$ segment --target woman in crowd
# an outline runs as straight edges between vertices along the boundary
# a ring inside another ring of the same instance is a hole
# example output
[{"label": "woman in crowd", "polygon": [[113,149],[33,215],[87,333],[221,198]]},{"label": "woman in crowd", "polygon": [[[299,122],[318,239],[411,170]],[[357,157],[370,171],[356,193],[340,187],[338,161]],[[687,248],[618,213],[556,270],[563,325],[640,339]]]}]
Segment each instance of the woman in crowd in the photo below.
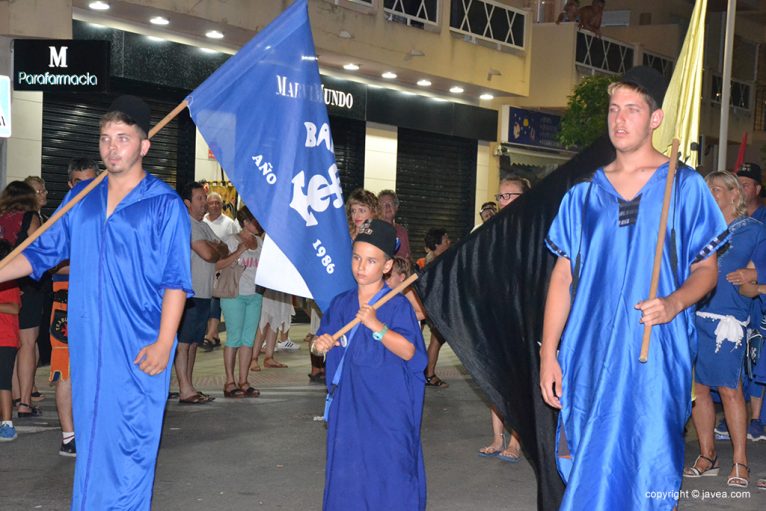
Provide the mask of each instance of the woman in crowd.
[{"label": "woman in crowd", "polygon": [[359,228],[367,220],[380,218],[380,210],[378,198],[371,192],[360,188],[353,191],[349,196],[346,203],[346,211],[349,228],[349,233],[352,239],[355,239]]},{"label": "woman in crowd", "polygon": [[[262,295],[256,292],[255,278],[262,245],[261,237],[262,229],[248,208],[243,206],[237,213],[237,220],[241,228],[239,233],[226,235],[223,241],[227,244],[231,254],[236,254],[223,259],[234,259],[228,264],[239,265],[244,268],[239,280],[238,296],[230,298],[221,298],[221,307],[226,318],[227,330],[226,343],[224,349],[224,363],[226,375],[226,382],[224,388],[224,396],[229,398],[242,397],[258,397],[261,393],[248,383],[248,374],[253,352],[253,345],[261,313]],[[234,379],[235,363],[239,355],[239,380]],[[217,265],[217,270],[228,266],[224,264]]]},{"label": "woman in crowd", "polygon": [[[36,366],[36,344],[41,317],[42,306],[38,296],[32,290],[31,281],[27,278],[19,282],[23,293],[19,318],[20,336],[20,346],[17,353],[13,395],[17,408],[18,417],[33,417],[41,415],[39,408],[31,406],[31,402]],[[38,202],[34,188],[22,181],[11,181],[0,196],[0,231],[3,238],[15,247],[23,241],[40,226],[40,219],[37,213]]]},{"label": "woman in crowd", "polygon": [[[737,287],[745,282],[736,277],[738,269],[744,268],[753,261],[754,254],[766,248],[766,227],[747,215],[742,188],[736,176],[727,171],[709,173],[706,181],[727,222],[731,236],[726,249],[718,256],[718,281],[715,290],[699,305],[695,322],[698,334],[698,353],[694,369],[696,399],[692,411],[692,415],[700,447],[700,454],[692,465],[684,470],[684,476],[690,478],[718,475],[719,463],[714,440],[715,411],[710,392],[712,388],[717,389],[721,397],[726,421],[733,446],[733,462],[727,484],[734,487],[747,487],[749,483],[749,471],[746,449],[747,412],[742,387],[742,375],[746,344],[746,333],[752,302],[751,298],[742,295]],[[765,268],[758,268],[760,274]]]}]

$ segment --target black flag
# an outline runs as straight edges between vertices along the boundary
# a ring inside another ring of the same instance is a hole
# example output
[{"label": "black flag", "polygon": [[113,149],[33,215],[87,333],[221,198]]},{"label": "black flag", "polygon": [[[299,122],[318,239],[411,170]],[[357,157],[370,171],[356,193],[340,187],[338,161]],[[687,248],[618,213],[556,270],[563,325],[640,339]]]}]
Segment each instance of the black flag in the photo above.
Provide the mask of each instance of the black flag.
[{"label": "black flag", "polygon": [[519,433],[522,445],[534,469],[538,484],[538,509],[545,511],[558,509],[563,493],[563,484],[556,468],[555,450],[556,412],[543,402],[539,388],[539,350],[548,280],[556,258],[545,247],[544,239],[565,193],[574,184],[590,177],[598,167],[605,165],[614,159],[614,150],[606,135],[545,178],[537,185],[427,267],[415,284],[430,319],[508,425]]}]

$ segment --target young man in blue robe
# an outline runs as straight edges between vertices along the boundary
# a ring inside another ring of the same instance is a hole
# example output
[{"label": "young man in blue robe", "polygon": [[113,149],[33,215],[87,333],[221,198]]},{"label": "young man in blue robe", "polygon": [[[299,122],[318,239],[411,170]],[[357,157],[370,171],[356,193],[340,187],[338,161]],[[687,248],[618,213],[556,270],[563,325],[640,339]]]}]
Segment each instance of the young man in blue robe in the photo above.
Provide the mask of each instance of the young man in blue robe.
[{"label": "young man in blue robe", "polygon": [[[632,70],[609,88],[608,132],[617,155],[614,161],[596,172],[590,181],[575,185],[565,196],[548,234],[547,245],[558,257],[551,276],[545,310],[541,351],[540,388],[546,403],[561,410],[557,437],[558,469],[566,485],[561,510],[672,509],[677,505],[684,459],[684,426],[691,412],[691,369],[697,346],[692,306],[715,287],[717,276],[716,250],[726,238],[726,223],[701,176],[688,167],[680,164],[673,186],[657,299],[647,300],[669,161],[652,147],[652,133],[663,121],[662,103],[666,85],[657,71],[641,66]],[[648,363],[638,362],[645,325],[653,326]]]},{"label": "young man in blue robe", "polygon": [[[68,308],[72,388],[77,454],[71,509],[81,511],[116,509],[149,511],[158,449],[176,339],[176,332],[186,299],[191,289],[189,240],[190,228],[187,209],[175,191],[142,168],[142,159],[148,151],[149,107],[137,97],[125,96],[117,98],[101,121],[99,147],[108,175],[101,183],[10,264],[0,271],[0,282],[31,274],[36,279],[63,260],[70,260],[70,284]],[[77,185],[63,200],[68,203],[89,181]]]},{"label": "young man in blue robe", "polygon": [[[427,362],[427,354],[417,318],[409,301],[400,293],[376,310],[371,305],[390,291],[382,278],[391,271],[396,250],[396,234],[392,225],[380,220],[370,220],[360,228],[353,245],[352,270],[358,287],[335,296],[323,318],[311,351],[326,354],[326,372],[328,391],[332,396],[328,417],[327,452],[323,510],[328,511],[390,511],[424,511],[426,506],[426,481],[420,434],[425,384],[424,372]],[[347,341],[333,341],[332,334],[357,317],[362,323],[346,335]]]}]

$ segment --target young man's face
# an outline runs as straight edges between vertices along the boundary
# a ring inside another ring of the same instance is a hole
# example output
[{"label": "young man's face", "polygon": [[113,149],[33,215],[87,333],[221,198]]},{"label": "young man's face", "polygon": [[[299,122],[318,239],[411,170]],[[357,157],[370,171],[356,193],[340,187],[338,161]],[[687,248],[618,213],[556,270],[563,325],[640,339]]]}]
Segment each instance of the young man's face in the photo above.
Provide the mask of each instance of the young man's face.
[{"label": "young man's face", "polygon": [[222,211],[222,201],[219,197],[215,195],[207,196],[207,210],[210,220],[215,220],[221,215]]},{"label": "young man's face", "polygon": [[147,152],[151,143],[146,139],[142,139],[141,133],[138,127],[134,125],[128,125],[122,122],[108,122],[100,131],[99,145],[100,155],[107,169],[110,174],[121,174],[126,172],[138,165],[140,167],[142,158]]},{"label": "young man's face", "polygon": [[495,211],[491,208],[485,208],[480,212],[480,216],[483,222],[485,222],[495,215]]},{"label": "young man's face", "polygon": [[359,286],[373,284],[383,279],[383,275],[391,270],[393,263],[393,259],[386,260],[385,253],[377,247],[369,243],[363,242],[355,242],[353,246],[352,259],[352,273]]},{"label": "young man's face", "polygon": [[610,100],[608,118],[608,127],[610,139],[617,152],[628,153],[644,148],[647,144],[651,145],[653,131],[662,123],[663,113],[660,108],[650,113],[650,108],[643,94],[627,87],[621,86],[613,90]]},{"label": "young man's face", "polygon": [[70,189],[72,188],[82,181],[96,178],[96,171],[93,169],[83,169],[81,170],[76,170],[72,171],[71,175],[71,179],[67,183]]},{"label": "young man's face", "polygon": [[192,190],[191,201],[187,200],[183,200],[188,207],[190,216],[196,220],[201,221],[207,211],[207,197],[203,188],[196,188]]},{"label": "young man's face", "polygon": [[759,184],[753,179],[749,177],[742,176],[738,176],[738,179],[743,189],[743,197],[746,204],[752,204],[759,200],[759,196],[761,189],[761,185]]}]

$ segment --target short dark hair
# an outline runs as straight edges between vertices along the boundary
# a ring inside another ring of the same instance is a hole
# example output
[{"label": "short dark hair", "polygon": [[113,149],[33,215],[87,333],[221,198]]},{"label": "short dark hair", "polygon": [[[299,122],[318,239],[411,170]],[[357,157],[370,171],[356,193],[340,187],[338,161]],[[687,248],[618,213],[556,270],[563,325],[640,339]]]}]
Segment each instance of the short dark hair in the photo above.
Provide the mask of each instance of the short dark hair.
[{"label": "short dark hair", "polygon": [[135,126],[139,133],[141,140],[148,139],[148,133],[129,115],[120,111],[109,111],[100,118],[99,129],[103,129],[106,124],[114,122],[120,122],[130,126]]},{"label": "short dark hair", "polygon": [[92,170],[98,175],[100,170],[98,165],[95,160],[88,158],[71,158],[68,164],[68,181],[72,181],[74,172]]},{"label": "short dark hair", "polygon": [[187,200],[191,202],[194,189],[203,189],[204,191],[204,186],[200,183],[196,181],[188,183],[183,187],[181,196],[183,200]]},{"label": "short dark hair", "polygon": [[242,228],[244,228],[244,224],[246,221],[256,224],[260,233],[264,232],[259,223],[247,206],[242,206],[237,212],[236,217],[238,222]]},{"label": "short dark hair", "polygon": [[446,229],[442,228],[433,228],[428,230],[425,236],[424,241],[425,246],[430,250],[435,250],[436,246],[441,243],[443,238],[447,233]]}]

